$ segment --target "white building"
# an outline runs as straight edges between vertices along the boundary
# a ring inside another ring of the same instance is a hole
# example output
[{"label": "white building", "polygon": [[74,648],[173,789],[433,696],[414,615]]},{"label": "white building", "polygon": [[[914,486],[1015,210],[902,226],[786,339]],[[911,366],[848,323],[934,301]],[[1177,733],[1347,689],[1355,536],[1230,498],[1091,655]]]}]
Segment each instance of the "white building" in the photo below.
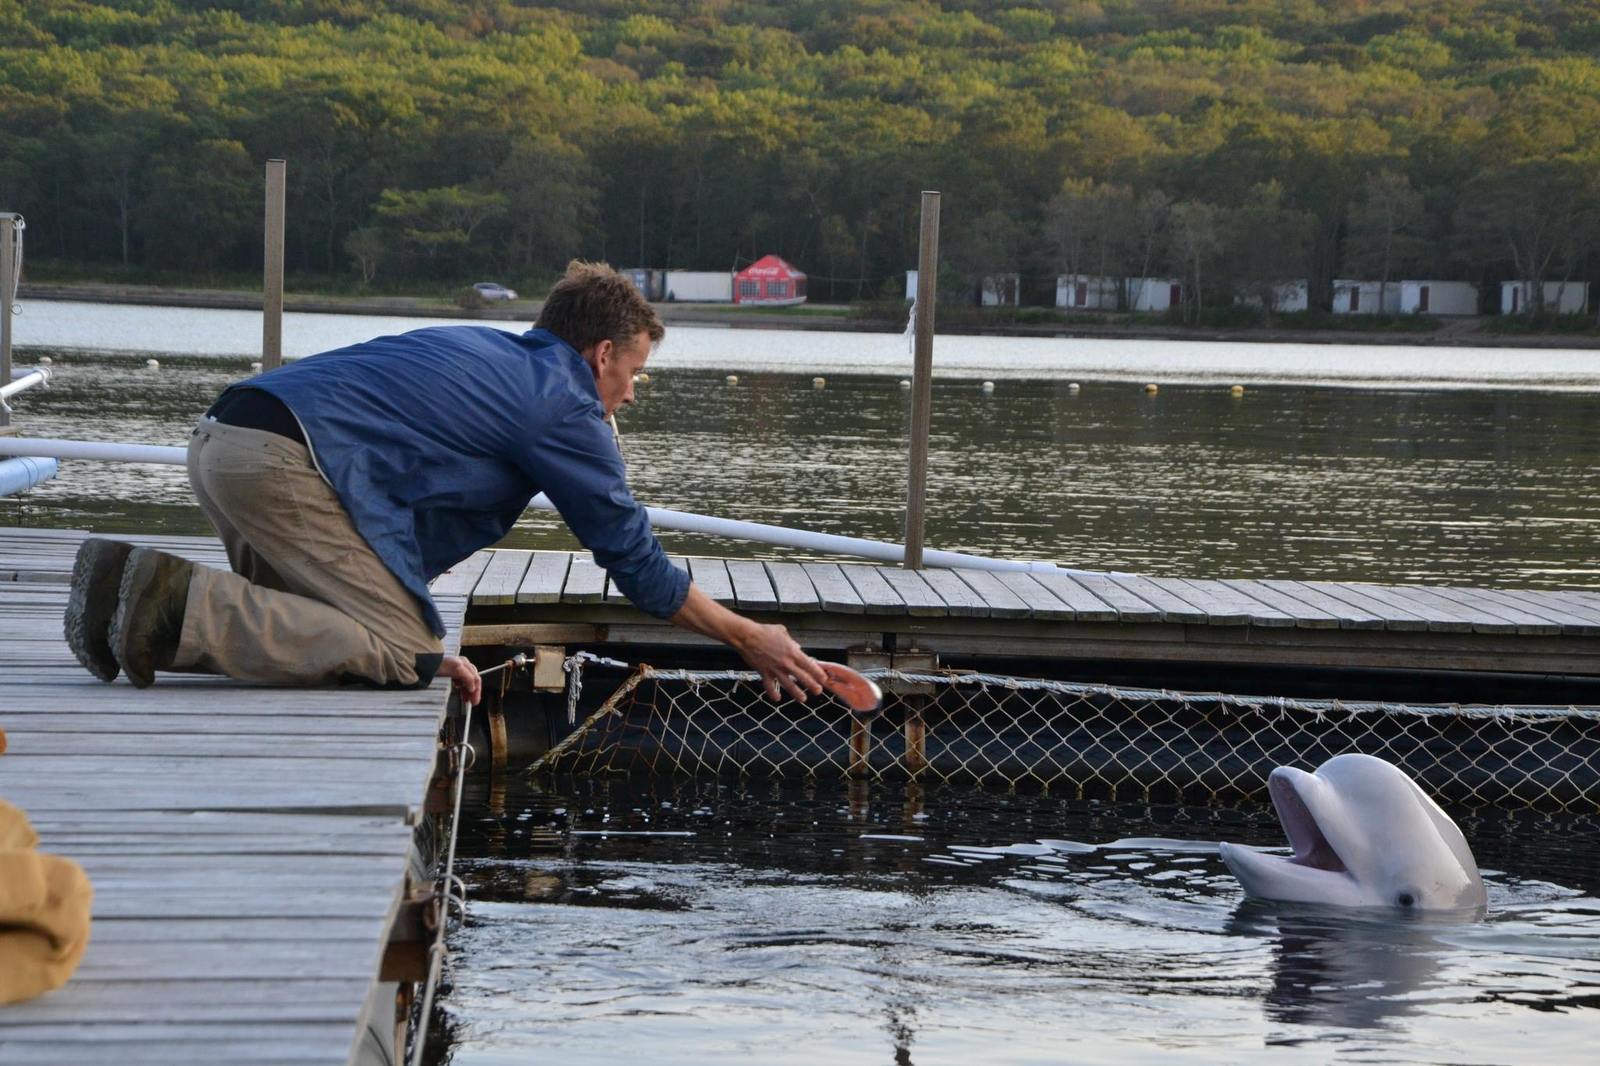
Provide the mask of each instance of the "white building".
[{"label": "white building", "polygon": [[[1270,310],[1276,312],[1304,311],[1308,309],[1308,283],[1305,279],[1281,281],[1273,284],[1270,291],[1271,303]],[[1238,295],[1235,302],[1240,305],[1259,308],[1263,306],[1262,294],[1259,289]]]},{"label": "white building", "polygon": [[1403,280],[1400,284],[1401,291],[1400,312],[1408,314],[1456,315],[1476,315],[1478,311],[1479,293],[1475,286],[1468,282],[1428,280]]},{"label": "white building", "polygon": [[[1547,281],[1542,283],[1545,312],[1556,314],[1569,314],[1582,313],[1587,310],[1589,286],[1587,282],[1570,281],[1566,282]],[[1501,283],[1500,310],[1503,315],[1525,311],[1533,301],[1535,283],[1526,281],[1509,281]]]},{"label": "white building", "polygon": [[671,301],[711,302],[733,302],[733,276],[731,272],[709,271],[667,271],[663,280],[664,300]]},{"label": "white building", "polygon": [[1074,274],[1070,275],[1058,275],[1056,283],[1055,307],[1089,310],[1114,310],[1118,308],[1119,280],[1114,277]]},{"label": "white building", "polygon": [[1143,277],[1127,279],[1127,307],[1133,311],[1166,311],[1181,304],[1182,286],[1178,279]]},{"label": "white building", "polygon": [[1368,281],[1349,279],[1334,279],[1332,309],[1334,314],[1358,314],[1399,313],[1401,301],[1401,282],[1391,282],[1386,285],[1378,281]]}]

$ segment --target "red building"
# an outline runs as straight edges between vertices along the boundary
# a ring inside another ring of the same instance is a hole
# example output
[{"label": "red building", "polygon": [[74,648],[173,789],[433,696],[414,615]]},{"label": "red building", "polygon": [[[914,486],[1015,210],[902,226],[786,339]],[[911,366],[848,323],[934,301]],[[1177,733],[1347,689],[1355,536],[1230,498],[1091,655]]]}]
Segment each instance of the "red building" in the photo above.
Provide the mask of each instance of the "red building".
[{"label": "red building", "polygon": [[741,304],[772,305],[791,305],[803,303],[806,299],[806,275],[778,256],[768,254],[738,273],[734,277],[734,302]]}]

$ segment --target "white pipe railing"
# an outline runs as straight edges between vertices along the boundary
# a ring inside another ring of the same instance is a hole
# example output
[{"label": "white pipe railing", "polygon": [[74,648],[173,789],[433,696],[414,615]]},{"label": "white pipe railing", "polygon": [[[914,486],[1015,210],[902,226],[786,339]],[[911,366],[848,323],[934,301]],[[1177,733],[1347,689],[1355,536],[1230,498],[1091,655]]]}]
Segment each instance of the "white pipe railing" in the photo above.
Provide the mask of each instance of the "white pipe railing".
[{"label": "white pipe railing", "polygon": [[0,402],[34,386],[47,384],[51,378],[51,371],[43,366],[22,372],[13,371],[13,380],[0,387]]},{"label": "white pipe railing", "polygon": [[33,438],[0,437],[0,456],[26,456],[175,465],[186,465],[186,449],[181,447]]},{"label": "white pipe railing", "polygon": [[[898,563],[904,559],[904,545],[656,508],[646,507],[653,527],[732,538],[785,547],[853,556],[888,563]],[[180,447],[62,440],[0,437],[0,456],[44,456],[56,458],[178,465],[186,464],[186,449]],[[923,564],[936,567],[1015,571],[1049,571],[1070,574],[1089,572],[1058,567],[1050,562],[997,559],[946,551],[928,550],[923,552]],[[552,511],[557,509],[542,492],[529,501],[533,508]]]},{"label": "white pipe railing", "polygon": [[[753,541],[778,546],[848,555],[897,565],[904,559],[905,545],[723,518],[646,506],[653,527]],[[924,550],[923,561],[926,565],[948,568],[957,567],[970,569],[1075,572],[1059,568],[1053,563],[989,558],[948,551]],[[556,507],[541,493],[533,498],[530,505],[538,509],[554,511]]]}]

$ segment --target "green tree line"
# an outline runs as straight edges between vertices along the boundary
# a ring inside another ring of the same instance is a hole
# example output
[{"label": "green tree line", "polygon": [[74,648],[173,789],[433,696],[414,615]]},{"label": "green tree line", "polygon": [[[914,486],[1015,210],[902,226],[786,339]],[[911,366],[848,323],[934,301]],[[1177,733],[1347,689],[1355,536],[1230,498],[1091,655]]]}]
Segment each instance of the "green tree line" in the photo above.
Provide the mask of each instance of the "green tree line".
[{"label": "green tree line", "polygon": [[1197,306],[1305,276],[1315,305],[1329,302],[1332,278],[1579,279],[1594,276],[1600,219],[1600,0],[998,0],[560,0],[0,0],[0,207],[27,215],[30,256],[116,268],[239,271],[259,264],[262,161],[288,159],[290,270],[363,279],[543,279],[574,254],[651,267],[727,269],[774,251],[810,272],[812,298],[849,299],[894,293],[916,254],[918,190],[941,189],[946,268],[966,284],[985,272],[1018,271],[1036,296],[1060,273],[1182,276]]}]

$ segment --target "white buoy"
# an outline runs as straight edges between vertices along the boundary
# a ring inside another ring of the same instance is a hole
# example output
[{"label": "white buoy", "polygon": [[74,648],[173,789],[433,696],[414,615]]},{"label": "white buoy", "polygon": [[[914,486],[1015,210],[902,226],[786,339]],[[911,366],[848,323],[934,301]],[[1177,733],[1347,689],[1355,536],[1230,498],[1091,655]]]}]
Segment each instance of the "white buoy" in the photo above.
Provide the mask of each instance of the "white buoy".
[{"label": "white buoy", "polygon": [[1078,393],[1081,387],[1079,383],[1073,382],[1068,384],[1068,391],[1071,393]]},{"label": "white buoy", "polygon": [[911,382],[905,379],[901,379],[898,386],[902,389],[907,389],[907,390],[911,388]]},{"label": "white buoy", "polygon": [[1241,385],[1236,384],[1230,387],[1230,394],[1235,397],[1238,397],[1244,395],[1246,389]]},{"label": "white buoy", "polygon": [[1156,395],[1159,390],[1159,386],[1155,383],[1149,383],[1145,385],[1144,391],[1149,395]]},{"label": "white buoy", "polygon": [[731,374],[726,376],[725,383],[729,385],[737,385],[739,381],[738,375]]},{"label": "white buoy", "polygon": [[160,368],[160,364],[158,360],[152,358],[146,361],[146,368],[148,369],[155,370]]},{"label": "white buoy", "polygon": [[984,380],[981,385],[981,389],[985,394],[993,393],[995,389],[995,385],[993,381]]},{"label": "white buoy", "polygon": [[823,389],[826,385],[826,378],[819,376],[817,376],[812,378],[812,385],[814,389]]},{"label": "white buoy", "polygon": [[40,356],[37,362],[41,365],[53,365],[53,359],[49,356]]}]

